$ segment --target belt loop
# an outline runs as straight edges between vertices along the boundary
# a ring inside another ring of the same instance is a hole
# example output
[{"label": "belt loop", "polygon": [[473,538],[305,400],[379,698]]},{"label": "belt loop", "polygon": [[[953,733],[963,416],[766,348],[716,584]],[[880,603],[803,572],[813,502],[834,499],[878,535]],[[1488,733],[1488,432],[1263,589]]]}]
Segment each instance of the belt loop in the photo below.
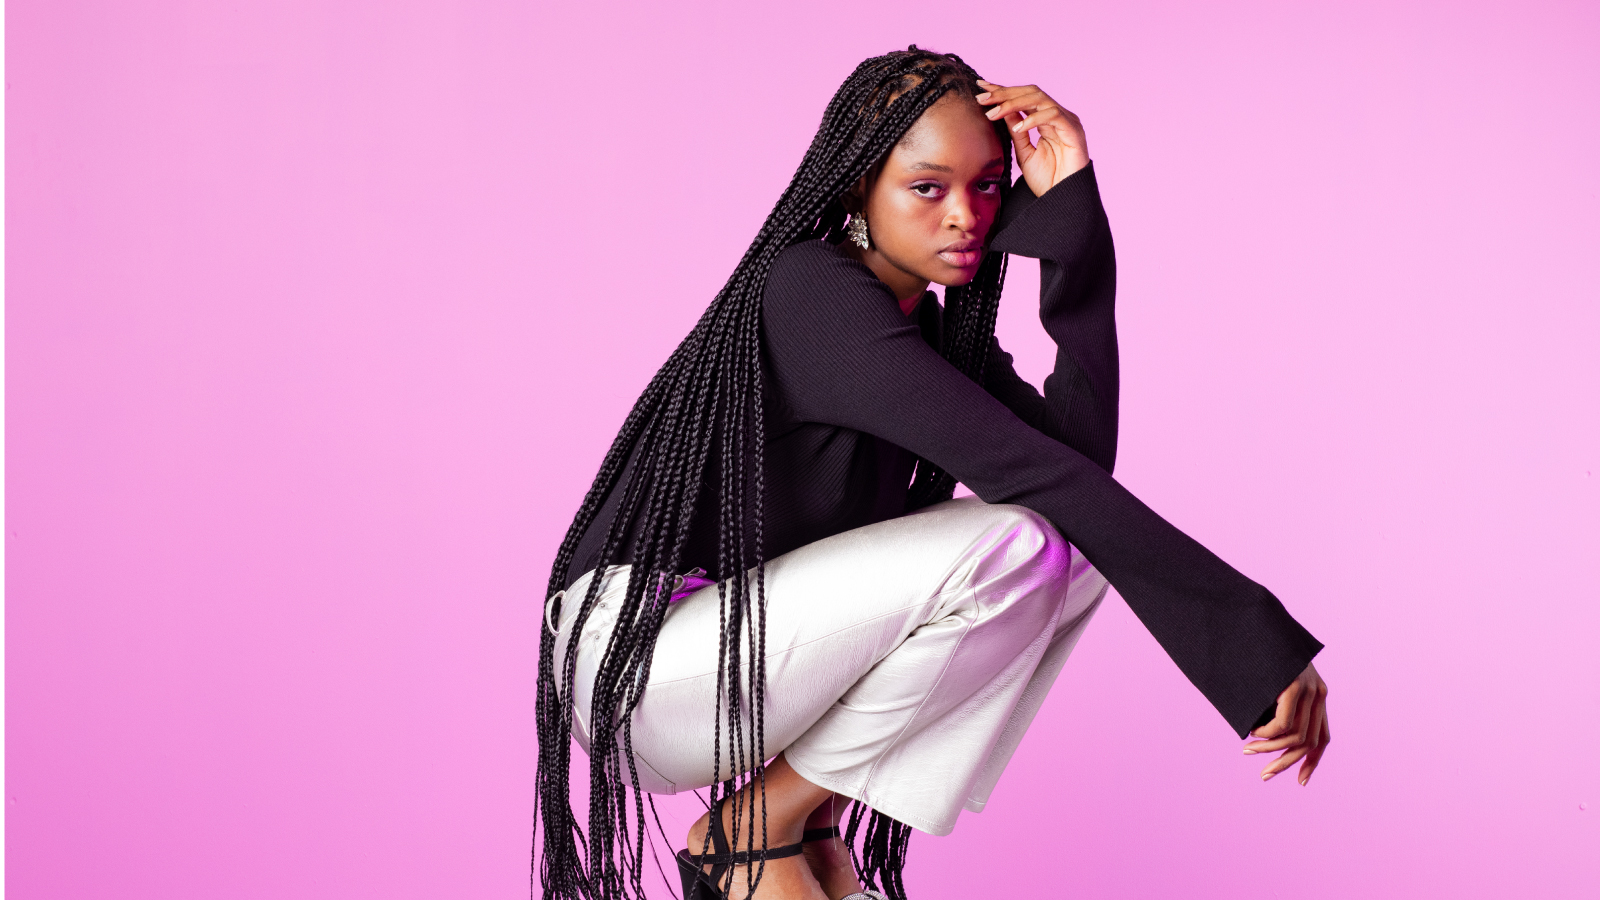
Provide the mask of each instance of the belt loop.
[{"label": "belt loop", "polygon": [[551,620],[553,605],[556,600],[564,598],[565,590],[554,593],[546,602],[545,607],[544,621],[552,635],[558,635],[558,630]]}]

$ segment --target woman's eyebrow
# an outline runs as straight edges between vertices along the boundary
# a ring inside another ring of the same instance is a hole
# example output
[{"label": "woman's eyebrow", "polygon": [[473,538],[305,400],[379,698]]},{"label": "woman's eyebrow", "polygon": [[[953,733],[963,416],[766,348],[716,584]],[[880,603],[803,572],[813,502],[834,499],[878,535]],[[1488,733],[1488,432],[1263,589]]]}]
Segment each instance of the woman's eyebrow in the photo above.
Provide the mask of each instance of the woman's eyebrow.
[{"label": "woman's eyebrow", "polygon": [[[944,165],[926,161],[919,161],[908,166],[907,171],[921,171],[930,170],[953,174],[955,169]],[[988,169],[1004,165],[1003,157],[997,157],[984,165],[982,169]]]}]

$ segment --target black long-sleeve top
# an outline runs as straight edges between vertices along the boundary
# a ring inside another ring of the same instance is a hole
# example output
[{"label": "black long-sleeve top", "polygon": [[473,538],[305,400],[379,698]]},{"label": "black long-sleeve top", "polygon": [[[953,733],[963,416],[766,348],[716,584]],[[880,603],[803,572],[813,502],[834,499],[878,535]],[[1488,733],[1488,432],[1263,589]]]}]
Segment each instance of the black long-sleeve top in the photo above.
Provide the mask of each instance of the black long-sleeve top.
[{"label": "black long-sleeve top", "polygon": [[[1187,676],[1241,736],[1271,714],[1275,699],[1322,647],[1273,596],[1157,515],[1112,478],[1117,436],[1118,362],[1114,316],[1115,264],[1111,234],[1091,164],[1036,198],[1020,179],[1004,202],[990,249],[1041,260],[1041,322],[1059,350],[1042,394],[1015,373],[1010,356],[993,342],[981,386],[962,375],[937,353],[941,309],[930,291],[906,317],[891,290],[866,267],[826,242],[809,240],[785,249],[771,269],[763,300],[763,362],[767,366],[765,543],[768,558],[836,533],[902,515],[916,455],[934,461],[987,502],[1023,505],[1045,516],[1110,582]],[[703,498],[684,561],[716,571],[716,525],[714,498]],[[568,582],[594,566],[617,500],[615,491],[578,547]]]}]

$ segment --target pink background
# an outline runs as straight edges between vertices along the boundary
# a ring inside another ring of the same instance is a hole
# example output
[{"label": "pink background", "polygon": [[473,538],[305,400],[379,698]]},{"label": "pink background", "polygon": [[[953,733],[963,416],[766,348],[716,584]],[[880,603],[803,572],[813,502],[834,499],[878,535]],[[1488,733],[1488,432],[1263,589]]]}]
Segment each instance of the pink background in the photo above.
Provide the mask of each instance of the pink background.
[{"label": "pink background", "polygon": [[[1321,639],[1337,739],[1312,787],[1257,783],[1254,762],[1118,600],[1107,603],[984,815],[967,815],[950,838],[913,840],[910,885],[917,900],[995,895],[1084,897],[1593,897],[1600,893],[1600,564],[1600,165],[1600,7],[1585,2],[1277,4],[820,3],[786,5],[473,2],[13,2],[7,18],[7,885],[15,898],[525,897],[535,738],[531,707],[538,603],[554,548],[628,404],[731,269],[797,163],[831,92],[860,58],[913,42],[961,53],[990,79],[1038,83],[1083,117],[1119,246],[1125,413],[1119,476],[1147,501],[1278,594]],[[1026,375],[1043,376],[1052,350],[1036,324],[1033,264],[1018,264],[999,330]],[[686,795],[666,804],[675,839],[695,802]]]}]

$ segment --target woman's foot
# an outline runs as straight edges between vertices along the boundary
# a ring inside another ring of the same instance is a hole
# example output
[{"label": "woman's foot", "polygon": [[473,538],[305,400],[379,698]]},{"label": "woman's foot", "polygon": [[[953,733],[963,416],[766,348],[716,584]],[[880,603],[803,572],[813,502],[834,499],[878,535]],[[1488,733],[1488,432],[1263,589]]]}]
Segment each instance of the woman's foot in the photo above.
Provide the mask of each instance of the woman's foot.
[{"label": "woman's foot", "polygon": [[[733,865],[731,881],[726,867],[706,865],[701,868],[709,877],[715,868],[723,873],[717,884],[730,900],[744,900],[750,896],[749,882],[758,870],[762,874],[756,887],[755,900],[834,900],[845,895],[825,892],[808,863],[810,852],[806,853],[744,865]],[[810,783],[796,773],[780,755],[765,771],[765,847],[774,849],[800,843],[810,816],[831,793]],[[763,847],[760,790],[754,784],[716,807],[722,818],[722,833],[731,840],[734,810],[740,810],[740,836],[732,851],[746,850],[752,822],[756,830],[756,848]],[[700,817],[689,830],[687,843],[689,854],[715,853],[716,849],[707,839],[711,819],[709,812]]]},{"label": "woman's foot", "polygon": [[[838,900],[863,889],[855,871],[848,849],[841,837],[836,836],[828,839],[808,842],[804,845],[803,857],[813,877],[830,900]],[[813,821],[807,823],[806,829],[825,828],[838,823],[831,816],[828,804],[824,804],[813,817]]]},{"label": "woman's foot", "polygon": [[[731,882],[725,867],[703,866],[702,871],[709,877],[715,868],[723,869],[718,885],[730,900],[742,900],[750,896],[749,882],[760,870],[760,878],[755,895],[758,900],[830,900],[812,873],[806,855],[796,855],[753,864],[733,866]],[[707,812],[690,828],[687,845],[691,854],[698,855],[704,850],[716,851],[705,842],[710,819]],[[800,831],[774,830],[769,816],[767,846],[776,848],[800,842]],[[749,819],[745,816],[741,824],[741,835],[735,850],[743,850],[748,846],[744,837],[749,833]],[[729,804],[725,804],[722,808],[725,834],[731,834],[731,817],[727,812]],[[761,845],[758,822],[757,848]]]}]

